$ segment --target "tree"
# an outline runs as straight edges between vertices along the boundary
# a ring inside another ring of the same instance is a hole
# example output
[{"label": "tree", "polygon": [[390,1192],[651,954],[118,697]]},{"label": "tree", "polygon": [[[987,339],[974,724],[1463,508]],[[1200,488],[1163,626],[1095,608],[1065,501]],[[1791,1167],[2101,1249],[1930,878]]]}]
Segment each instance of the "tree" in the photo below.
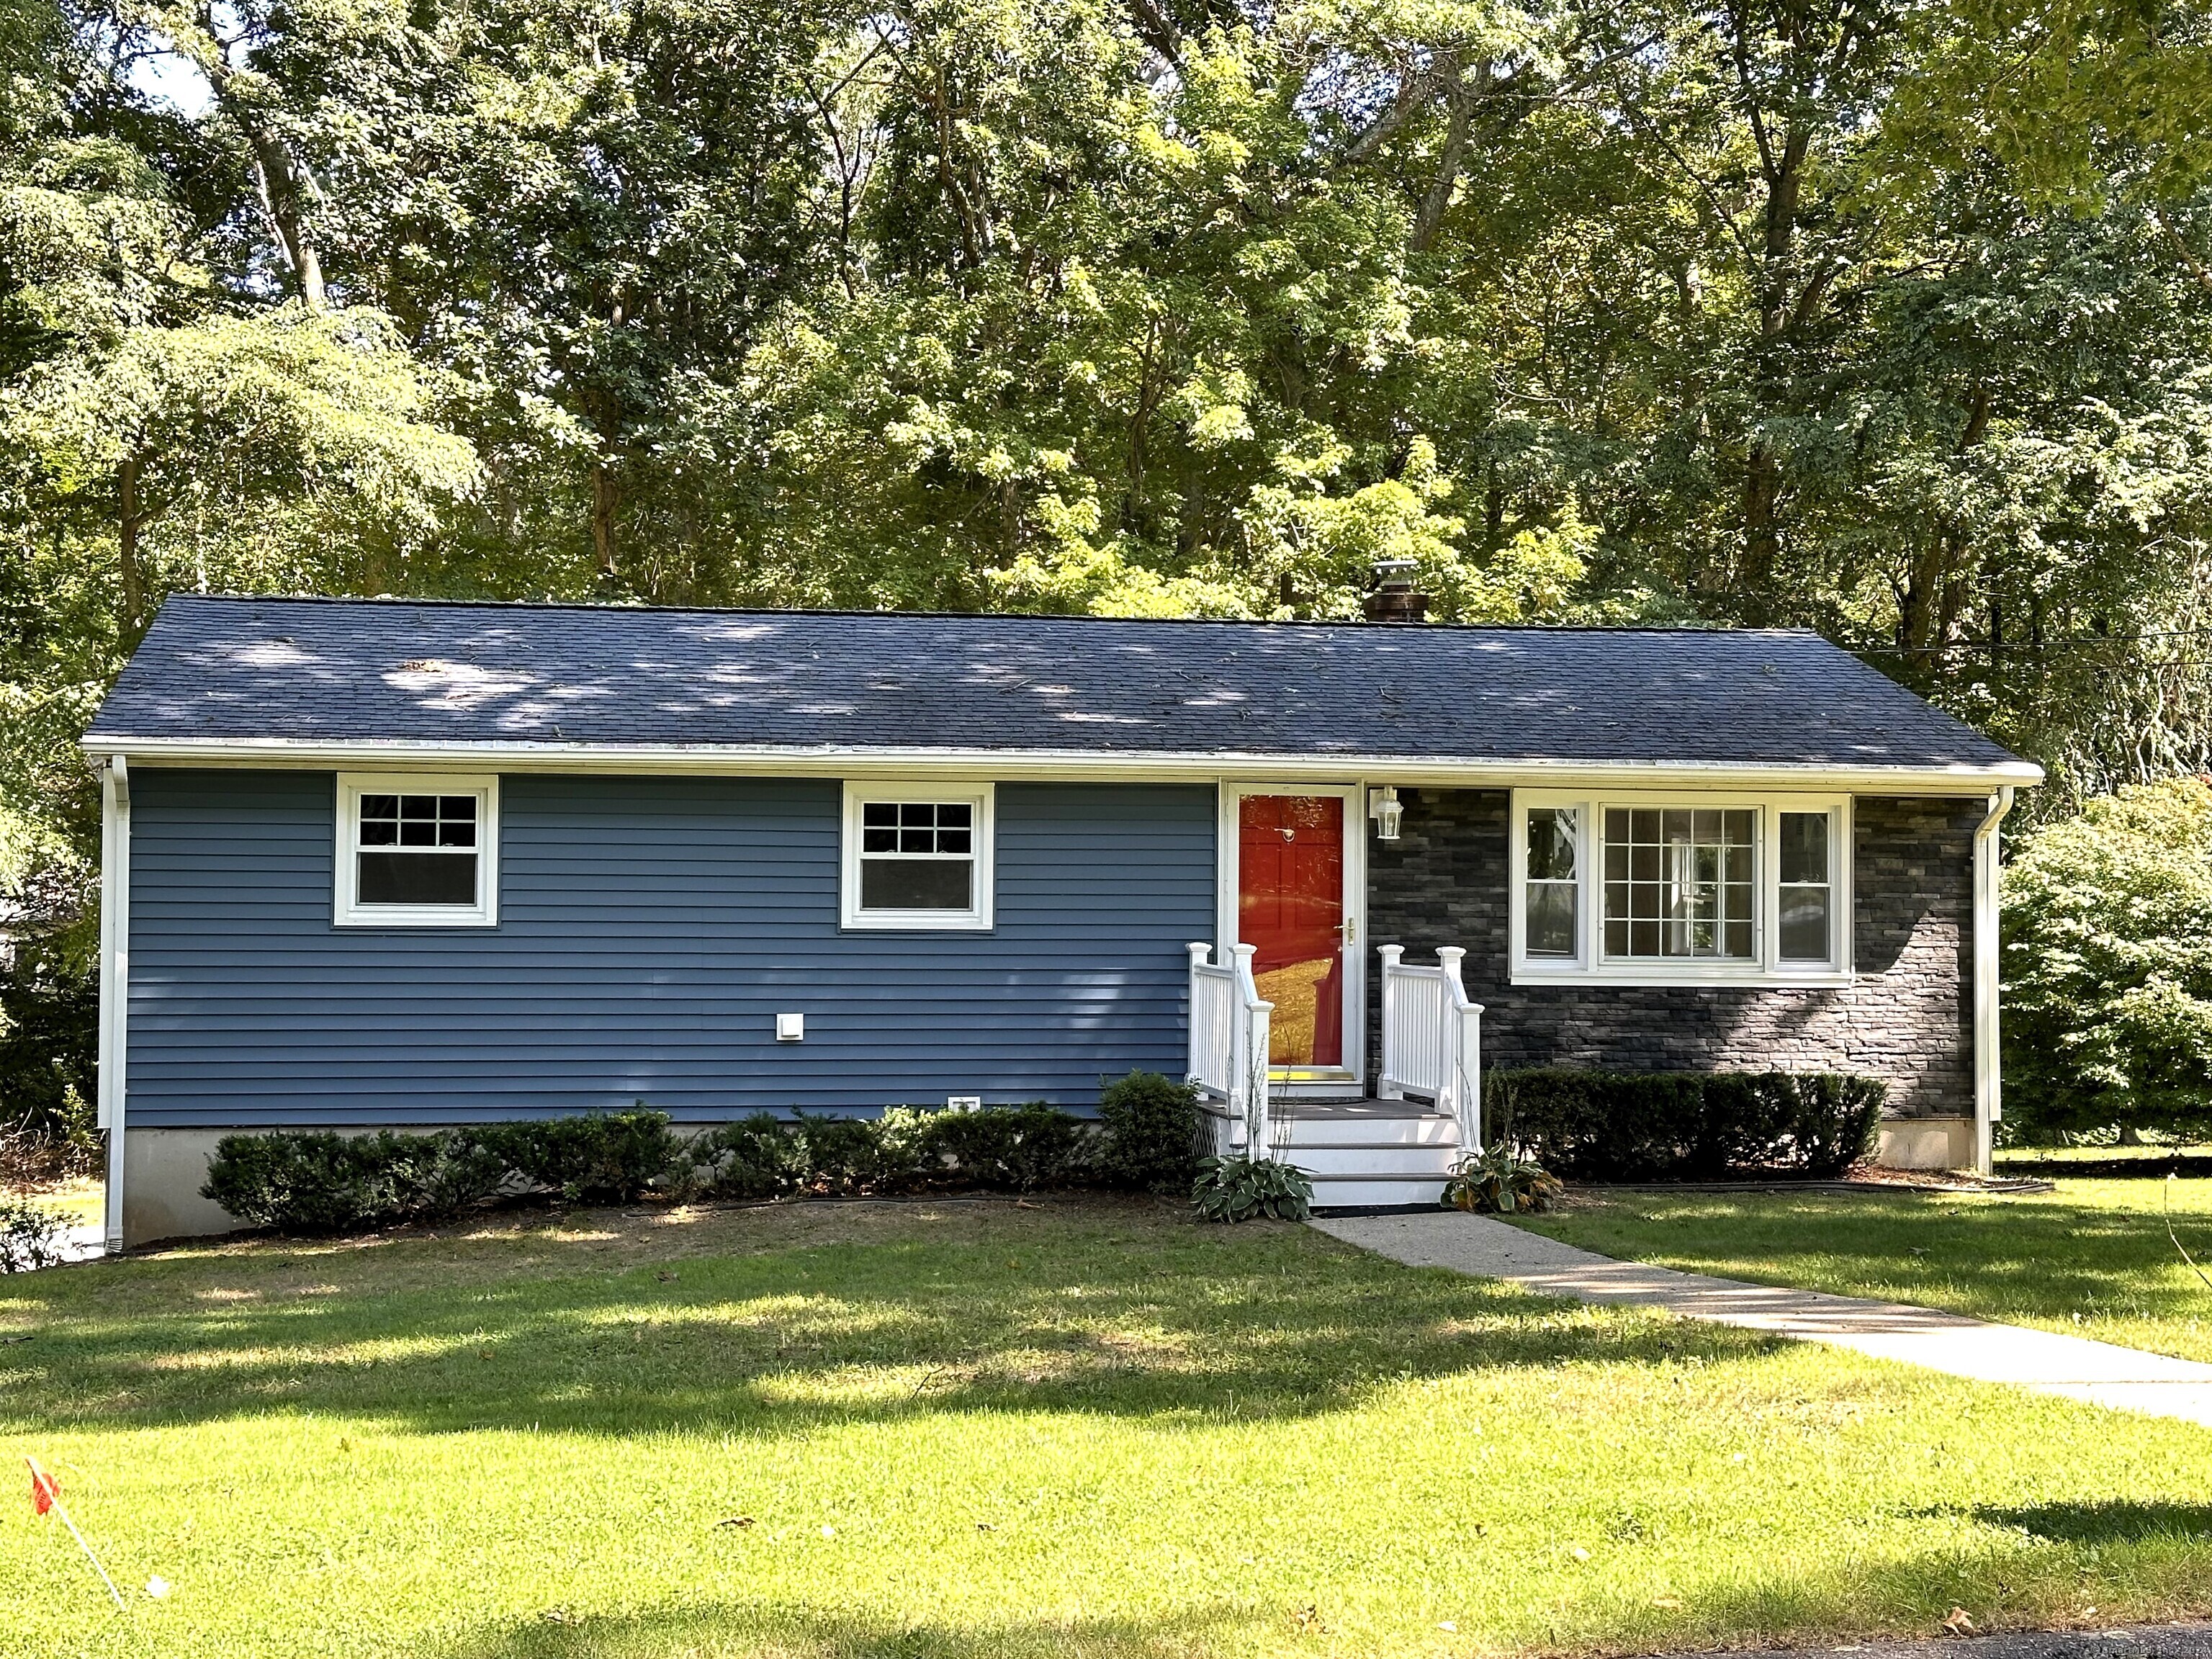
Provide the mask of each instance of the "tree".
[{"label": "tree", "polygon": [[2003,1029],[2008,1132],[2029,1137],[2067,1136],[2109,1128],[2199,1133],[2212,1127],[2212,779],[2185,777],[2130,787],[2091,803],[2076,817],[2048,824],[2021,843],[2003,875],[2003,964],[2008,1000]]}]

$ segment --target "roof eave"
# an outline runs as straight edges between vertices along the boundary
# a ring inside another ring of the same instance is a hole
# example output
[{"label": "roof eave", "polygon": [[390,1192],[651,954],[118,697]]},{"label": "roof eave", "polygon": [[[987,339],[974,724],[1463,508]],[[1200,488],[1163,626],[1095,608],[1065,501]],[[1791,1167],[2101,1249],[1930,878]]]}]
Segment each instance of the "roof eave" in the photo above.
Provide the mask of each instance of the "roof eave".
[{"label": "roof eave", "polygon": [[1975,794],[2002,786],[2033,787],[2044,781],[2043,768],[2024,760],[1929,763],[1668,761],[1417,756],[1377,752],[1162,751],[833,745],[615,744],[568,741],[324,740],[267,738],[181,738],[92,732],[80,740],[86,751],[143,763],[270,768],[494,768],[506,771],[838,776],[925,773],[987,774],[1007,781],[1034,777],[1167,781],[1225,778],[1320,781],[1358,773],[1399,783],[1549,787],[1587,781],[1624,787],[1775,785],[1872,792]]}]

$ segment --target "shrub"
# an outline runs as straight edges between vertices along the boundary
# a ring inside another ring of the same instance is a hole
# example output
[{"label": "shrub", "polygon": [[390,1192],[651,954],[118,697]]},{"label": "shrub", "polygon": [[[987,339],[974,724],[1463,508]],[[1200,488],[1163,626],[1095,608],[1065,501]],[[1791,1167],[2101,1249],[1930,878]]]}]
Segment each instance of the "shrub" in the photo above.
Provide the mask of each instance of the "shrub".
[{"label": "shrub", "polygon": [[1104,1086],[1099,1102],[1101,1128],[1098,1158],[1101,1174],[1111,1185],[1161,1194],[1188,1191],[1198,1171],[1202,1114],[1194,1086],[1140,1070]]},{"label": "shrub", "polygon": [[448,1213],[495,1190],[506,1167],[475,1141],[473,1132],[441,1131],[424,1135],[386,1132],[368,1136],[346,1136],[327,1132],[231,1135],[220,1139],[201,1194],[250,1224],[307,1233],[336,1233]]},{"label": "shrub", "polygon": [[2002,957],[2006,1000],[2002,1035],[2007,1139],[2051,1141],[2116,1127],[2134,1136],[2148,1128],[2187,1136],[2212,1131],[2212,780],[2185,777],[2124,788],[2021,839],[2002,876]]},{"label": "shrub", "polygon": [[482,1127],[462,1133],[501,1164],[533,1183],[558,1192],[569,1201],[630,1203],[684,1168],[684,1149],[665,1114],[644,1109],[641,1103],[636,1109],[621,1113],[581,1115]]},{"label": "shrub", "polygon": [[51,1212],[26,1202],[0,1197],[0,1274],[27,1272],[57,1265],[62,1261],[61,1242],[64,1228],[60,1218]]},{"label": "shrub", "polygon": [[1311,1181],[1304,1172],[1291,1164],[1241,1155],[1202,1158],[1191,1194],[1201,1219],[1233,1224],[1264,1215],[1287,1220],[1302,1220],[1310,1213],[1312,1196]]},{"label": "shrub", "polygon": [[1536,1163],[1516,1157],[1509,1147],[1500,1145],[1491,1147],[1479,1156],[1463,1158],[1453,1167],[1440,1200],[1443,1207],[1482,1213],[1540,1212],[1552,1207],[1563,1191],[1562,1182]]},{"label": "shrub", "polygon": [[1072,1115],[1039,1102],[1018,1106],[930,1112],[922,1120],[919,1138],[925,1152],[936,1153],[951,1176],[988,1188],[1025,1192],[1068,1184],[1083,1172],[1091,1131]]},{"label": "shrub", "polygon": [[909,1190],[921,1183],[927,1174],[918,1121],[926,1115],[896,1109],[876,1120],[796,1114],[790,1127],[803,1189],[824,1195],[854,1195]]},{"label": "shrub", "polygon": [[1528,1153],[1558,1175],[1584,1181],[1715,1180],[1742,1169],[1778,1170],[1823,1177],[1838,1175],[1870,1149],[1887,1086],[1877,1080],[1831,1074],[1625,1073],[1561,1068],[1493,1073],[1490,1091],[1499,1144]]},{"label": "shrub", "polygon": [[696,1136],[685,1150],[691,1178],[699,1188],[713,1197],[751,1200],[780,1196],[799,1190],[805,1183],[800,1146],[784,1123],[769,1113],[757,1113],[745,1119],[726,1124]]}]

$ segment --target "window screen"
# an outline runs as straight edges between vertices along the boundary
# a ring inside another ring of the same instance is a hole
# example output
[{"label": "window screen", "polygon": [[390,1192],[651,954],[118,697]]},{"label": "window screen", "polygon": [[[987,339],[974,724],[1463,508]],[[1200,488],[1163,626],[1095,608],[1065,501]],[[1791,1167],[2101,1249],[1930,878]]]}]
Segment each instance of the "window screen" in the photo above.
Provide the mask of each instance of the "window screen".
[{"label": "window screen", "polygon": [[1574,957],[1578,952],[1579,892],[1576,810],[1565,807],[1534,807],[1528,812],[1525,877],[1524,951],[1528,957],[1556,959]]},{"label": "window screen", "polygon": [[1779,955],[1785,962],[1826,962],[1834,959],[1833,872],[1832,819],[1827,812],[1784,812],[1778,814]]},{"label": "window screen", "polygon": [[975,805],[971,802],[863,802],[860,818],[860,910],[970,912],[975,906]]},{"label": "window screen", "polygon": [[359,799],[355,901],[357,904],[473,907],[478,902],[478,797],[473,794],[364,793]]}]

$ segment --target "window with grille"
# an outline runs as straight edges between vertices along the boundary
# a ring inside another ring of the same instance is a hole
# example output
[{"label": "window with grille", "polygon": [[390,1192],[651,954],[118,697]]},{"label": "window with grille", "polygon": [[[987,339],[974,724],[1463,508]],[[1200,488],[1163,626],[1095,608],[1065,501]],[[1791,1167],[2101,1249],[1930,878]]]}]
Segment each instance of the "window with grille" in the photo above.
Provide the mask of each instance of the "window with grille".
[{"label": "window with grille", "polygon": [[1531,981],[1573,976],[1652,984],[1770,977],[1813,983],[1831,983],[1850,973],[1849,798],[1788,796],[1571,798],[1559,791],[1522,791],[1514,797],[1511,951],[1514,975]]},{"label": "window with grille", "polygon": [[339,781],[339,835],[334,918],[340,925],[485,925],[494,921],[496,904],[496,781],[434,777],[407,778],[344,775]]},{"label": "window with grille", "polygon": [[1756,854],[1753,811],[1680,807],[1608,807],[1604,812],[1604,955],[1620,958],[1707,958],[1748,962],[1753,958]]},{"label": "window with grille", "polygon": [[846,817],[848,847],[843,920],[847,927],[980,927],[989,926],[991,874],[989,857],[991,794],[899,789],[848,784]]}]

